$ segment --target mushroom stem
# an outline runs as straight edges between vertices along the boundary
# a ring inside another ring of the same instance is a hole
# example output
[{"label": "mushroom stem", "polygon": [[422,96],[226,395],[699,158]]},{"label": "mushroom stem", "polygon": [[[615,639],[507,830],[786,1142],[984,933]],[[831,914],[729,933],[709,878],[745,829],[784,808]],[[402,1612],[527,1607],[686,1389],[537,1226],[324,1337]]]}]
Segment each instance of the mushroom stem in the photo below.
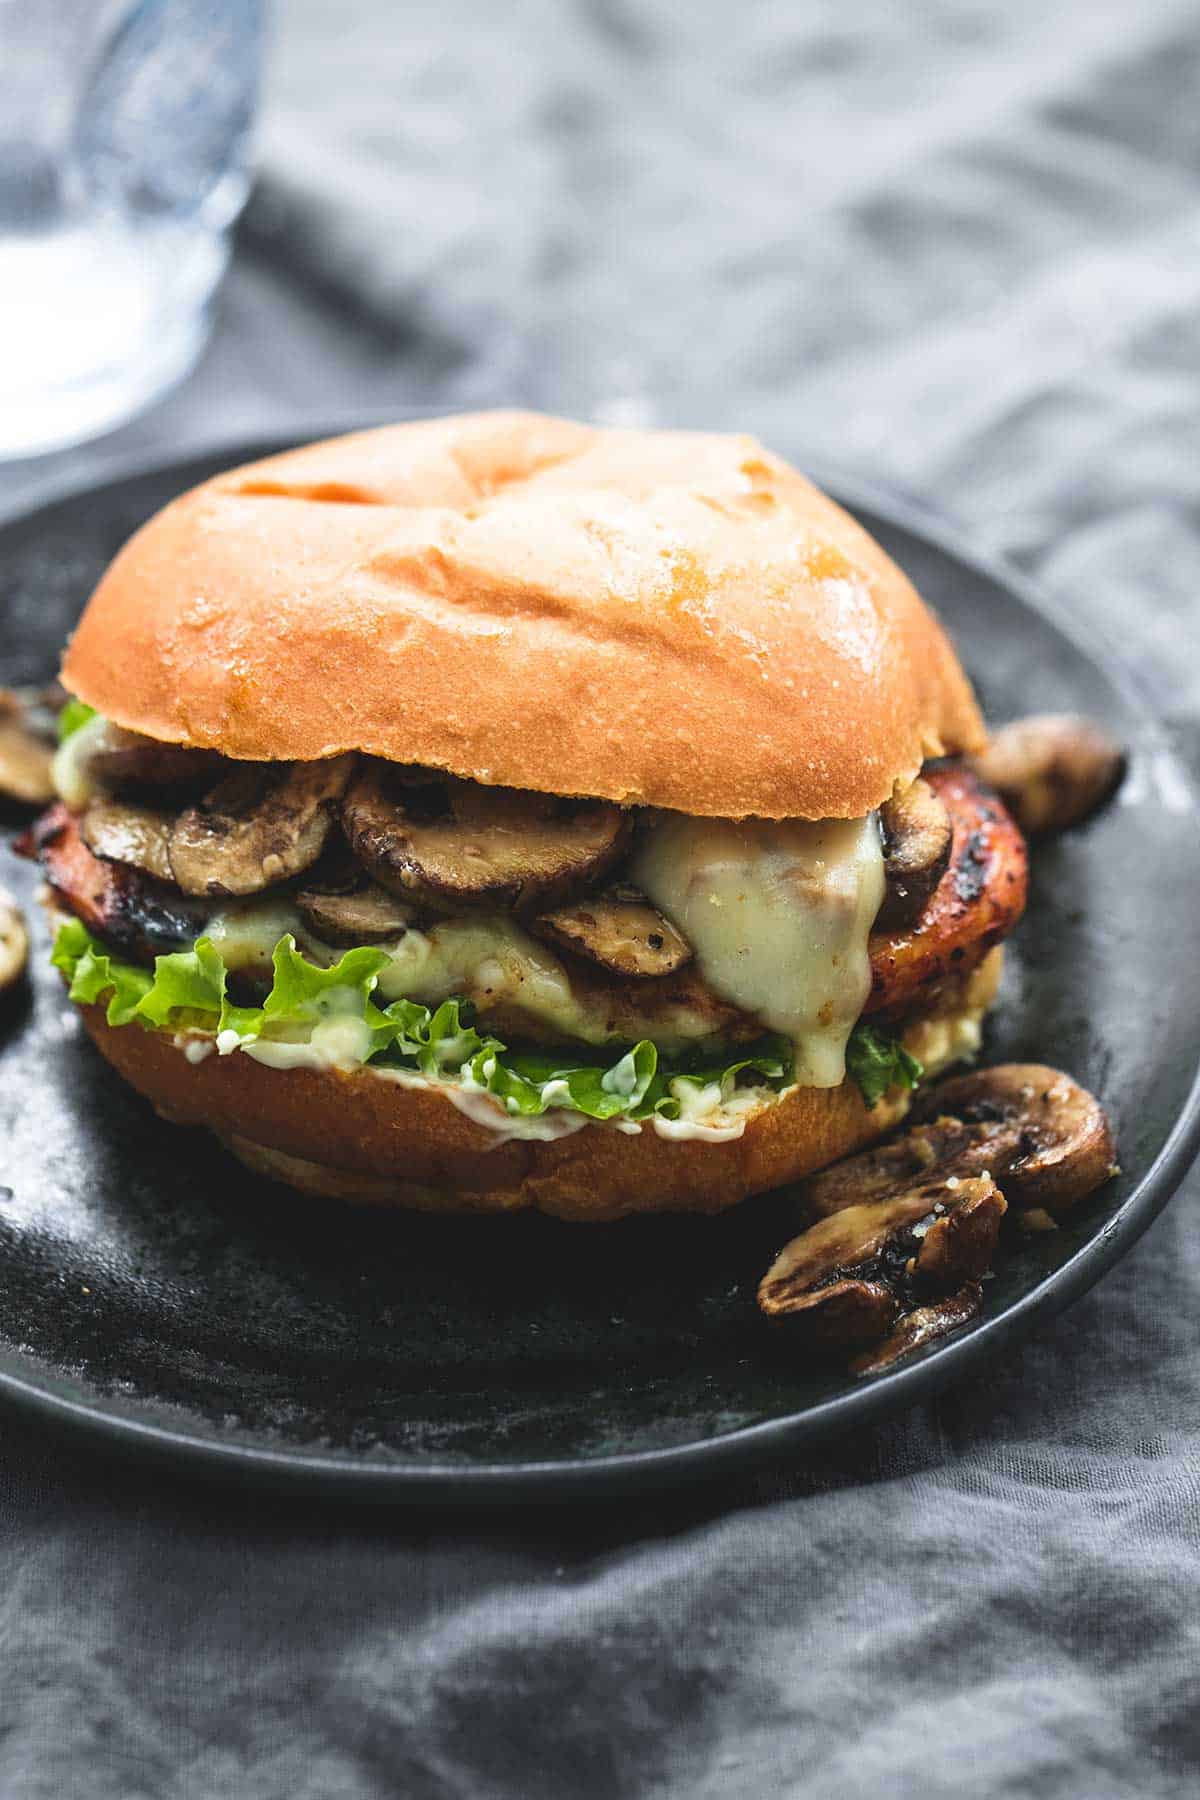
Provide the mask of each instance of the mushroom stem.
[{"label": "mushroom stem", "polygon": [[980,1312],[983,1291],[977,1282],[969,1282],[953,1295],[946,1296],[905,1314],[881,1343],[857,1357],[850,1365],[851,1371],[859,1376],[881,1372],[905,1356],[967,1323]]}]

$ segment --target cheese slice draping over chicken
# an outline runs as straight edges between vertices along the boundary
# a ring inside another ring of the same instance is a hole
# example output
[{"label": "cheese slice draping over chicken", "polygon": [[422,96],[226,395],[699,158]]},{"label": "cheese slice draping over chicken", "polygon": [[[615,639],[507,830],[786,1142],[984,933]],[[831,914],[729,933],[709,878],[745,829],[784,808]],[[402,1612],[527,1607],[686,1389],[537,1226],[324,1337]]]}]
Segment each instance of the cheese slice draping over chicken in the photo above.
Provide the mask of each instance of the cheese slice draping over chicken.
[{"label": "cheese slice draping over chicken", "polygon": [[871,989],[868,937],[883,898],[885,881],[881,836],[875,814],[848,821],[728,821],[665,814],[634,859],[629,876],[693,944],[699,973],[710,990],[795,1041],[795,1078],[801,1086],[836,1087],[845,1075],[845,1046]]}]

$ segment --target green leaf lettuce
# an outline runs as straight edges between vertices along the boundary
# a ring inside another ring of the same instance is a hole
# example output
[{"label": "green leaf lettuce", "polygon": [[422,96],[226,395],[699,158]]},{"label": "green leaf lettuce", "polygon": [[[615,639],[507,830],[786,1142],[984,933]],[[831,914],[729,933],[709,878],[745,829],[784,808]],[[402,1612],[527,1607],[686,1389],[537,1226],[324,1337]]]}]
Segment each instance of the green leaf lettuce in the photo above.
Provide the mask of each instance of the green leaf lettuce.
[{"label": "green leaf lettuce", "polygon": [[846,1064],[849,1075],[857,1082],[868,1107],[873,1108],[890,1089],[896,1086],[912,1089],[916,1087],[923,1073],[922,1064],[906,1050],[900,1042],[882,1031],[860,1021],[854,1028],[847,1047]]},{"label": "green leaf lettuce", "polygon": [[769,1036],[739,1050],[731,1062],[683,1053],[668,1060],[646,1039],[615,1055],[611,1048],[538,1051],[513,1049],[475,1029],[470,1002],[451,997],[434,1010],[406,998],[381,1007],[374,998],[379,974],[389,961],[386,952],[366,947],[350,949],[329,968],[307,962],[289,934],[275,946],[272,987],[260,1006],[235,1005],[227,991],[227,970],[213,942],[201,936],[189,950],[157,957],[153,972],[117,959],[74,918],[59,926],[52,959],[68,980],[71,999],[89,1004],[104,1000],[109,1024],[213,1033],[222,1051],[263,1042],[304,1042],[328,1020],[353,1020],[362,1026],[363,1059],[487,1092],[511,1115],[531,1116],[562,1107],[594,1119],[680,1117],[679,1083],[718,1088],[723,1101],[750,1082],[778,1093],[792,1080],[792,1051],[787,1039]]},{"label": "green leaf lettuce", "polygon": [[63,742],[96,716],[96,710],[84,702],[71,696],[57,713],[56,730],[59,743]]}]

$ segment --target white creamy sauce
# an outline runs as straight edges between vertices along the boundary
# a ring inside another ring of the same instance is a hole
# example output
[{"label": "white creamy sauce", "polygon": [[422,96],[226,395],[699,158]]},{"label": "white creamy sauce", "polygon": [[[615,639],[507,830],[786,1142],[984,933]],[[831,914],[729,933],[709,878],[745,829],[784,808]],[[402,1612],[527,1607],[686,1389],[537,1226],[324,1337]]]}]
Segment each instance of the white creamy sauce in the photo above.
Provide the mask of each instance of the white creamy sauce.
[{"label": "white creamy sauce", "polygon": [[336,1065],[333,1060],[313,1044],[262,1039],[246,1039],[233,1046],[256,1061],[277,1070],[288,1070],[300,1068],[325,1069]]},{"label": "white creamy sauce", "polygon": [[605,1072],[601,1079],[602,1089],[626,1100],[633,1096],[638,1086],[637,1070],[632,1054],[627,1054]]},{"label": "white creamy sauce", "polygon": [[[374,1064],[365,1066],[369,1074],[407,1088],[438,1089],[463,1114],[492,1133],[495,1146],[509,1140],[552,1141],[574,1133],[591,1124],[609,1123],[625,1134],[640,1135],[642,1124],[632,1120],[595,1121],[560,1104],[570,1098],[567,1083],[548,1083],[545,1094],[552,1110],[539,1115],[510,1114],[495,1095],[469,1081],[434,1081],[415,1071]],[[361,1021],[336,1017],[318,1022],[307,1042],[243,1037],[231,1029],[216,1035],[176,1033],[173,1042],[191,1064],[196,1065],[216,1051],[223,1056],[239,1050],[265,1066],[281,1070],[301,1068],[354,1070],[362,1068],[370,1043],[370,1031]],[[691,1083],[677,1082],[671,1087],[683,1110],[680,1120],[650,1119],[653,1129],[665,1139],[719,1141],[740,1137],[745,1127],[745,1114],[761,1103],[763,1097],[748,1089],[722,1105],[718,1085],[700,1089]]]},{"label": "white creamy sauce", "polygon": [[768,1099],[761,1088],[753,1087],[736,1090],[724,1097],[720,1083],[700,1085],[677,1077],[670,1085],[671,1096],[679,1102],[680,1116],[675,1121],[655,1115],[650,1122],[659,1136],[674,1140],[725,1141],[742,1137],[750,1115],[764,1105],[773,1103],[778,1097],[772,1092]]},{"label": "white creamy sauce", "polygon": [[[497,1099],[486,1090],[467,1083],[436,1084],[455,1107],[471,1120],[495,1134],[494,1143],[499,1144],[512,1139],[532,1141],[552,1141],[574,1133],[593,1122],[585,1115],[559,1108],[541,1115],[508,1114]],[[378,1072],[386,1077],[394,1073],[386,1068]]]},{"label": "white creamy sauce", "polygon": [[680,1106],[680,1121],[692,1121],[708,1116],[721,1106],[722,1092],[720,1083],[714,1082],[702,1086],[694,1082],[678,1079],[671,1083],[671,1094]]},{"label": "white creamy sauce", "polygon": [[243,1041],[239,1047],[255,1060],[275,1068],[337,1068],[345,1070],[357,1069],[363,1065],[371,1049],[371,1031],[363,1020],[346,1016],[323,1018],[313,1026],[309,1039],[300,1042],[261,1038]]},{"label": "white creamy sauce", "polygon": [[727,1141],[741,1137],[744,1133],[746,1121],[743,1117],[726,1124],[706,1124],[682,1119],[672,1120],[655,1115],[651,1121],[656,1134],[663,1138],[675,1140]]},{"label": "white creamy sauce", "polygon": [[974,1060],[982,1046],[982,1024],[986,1007],[976,1007],[961,1012],[914,1021],[905,1034],[905,1046],[921,1061],[928,1079],[953,1062]]},{"label": "white creamy sauce", "polygon": [[699,819],[667,814],[634,859],[629,876],[692,943],[700,976],[712,991],[795,1041],[797,1084],[833,1088],[845,1078],[844,1047],[870,990],[868,936],[884,894],[884,867],[878,822],[873,814],[862,820],[821,822]]}]

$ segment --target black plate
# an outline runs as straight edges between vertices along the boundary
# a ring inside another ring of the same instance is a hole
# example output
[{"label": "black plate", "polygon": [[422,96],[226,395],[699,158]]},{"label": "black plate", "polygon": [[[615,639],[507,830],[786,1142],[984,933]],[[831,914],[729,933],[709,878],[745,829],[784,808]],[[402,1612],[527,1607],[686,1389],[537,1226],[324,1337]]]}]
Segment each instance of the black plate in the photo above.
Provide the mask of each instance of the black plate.
[{"label": "black plate", "polygon": [[[1198,1147],[1200,1104],[1193,1081],[1200,1053],[1200,848],[1191,786],[1150,716],[1111,662],[1010,573],[971,556],[903,507],[834,484],[944,615],[993,717],[1070,706],[1105,718],[1133,747],[1132,769],[1119,803],[1086,828],[1037,853],[1030,911],[1015,940],[988,1054],[1059,1063],[1101,1094],[1117,1119],[1124,1173],[1054,1235],[1012,1242],[1001,1257],[981,1321],[891,1373],[860,1383],[835,1369],[803,1370],[780,1353],[756,1316],[754,1284],[791,1225],[787,1195],[766,1196],[718,1220],[646,1219],[608,1227],[569,1226],[530,1216],[487,1221],[376,1214],[316,1203],[250,1177],[203,1134],[161,1124],[89,1048],[45,958],[46,930],[38,920],[33,995],[0,1018],[0,1117],[4,1133],[0,1226],[0,1391],[122,1442],[223,1472],[379,1498],[483,1500],[594,1494],[730,1470],[910,1404],[952,1376],[971,1380],[1011,1335],[1074,1299],[1124,1252],[1166,1201]],[[217,469],[281,447],[245,443],[181,465],[124,477],[0,528],[0,681],[46,678],[94,578],[130,531],[171,496]],[[29,898],[35,877],[13,859],[2,878]]]}]

